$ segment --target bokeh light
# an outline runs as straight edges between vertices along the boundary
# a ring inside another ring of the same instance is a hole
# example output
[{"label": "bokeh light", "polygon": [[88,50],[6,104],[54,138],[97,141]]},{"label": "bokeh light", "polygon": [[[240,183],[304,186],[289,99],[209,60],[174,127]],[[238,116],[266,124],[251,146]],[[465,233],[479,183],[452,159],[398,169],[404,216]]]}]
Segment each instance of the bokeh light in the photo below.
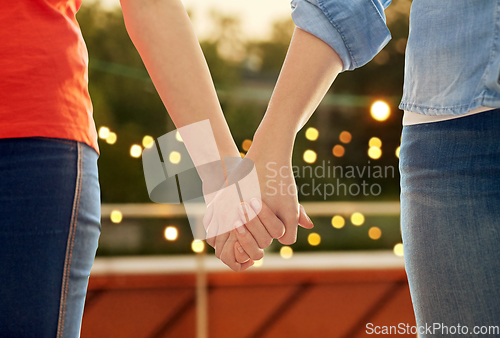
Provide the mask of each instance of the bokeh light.
[{"label": "bokeh light", "polygon": [[380,228],[376,227],[371,227],[369,230],[368,234],[370,238],[374,240],[378,240],[381,237],[382,233]]},{"label": "bokeh light", "polygon": [[369,144],[368,142],[369,147],[376,147],[381,148],[382,146],[382,141],[377,137],[372,137],[371,139],[370,137]]},{"label": "bokeh light", "polygon": [[399,257],[403,257],[404,255],[403,244],[401,243],[399,243],[395,245],[393,250],[395,255]]},{"label": "bokeh light", "polygon": [[205,245],[203,241],[201,240],[195,239],[197,240],[193,240],[191,244],[192,251],[196,253],[200,253],[204,251]]},{"label": "bokeh light", "polygon": [[356,212],[351,215],[351,223],[356,226],[360,226],[364,223],[365,219],[364,215],[363,214],[359,212]]},{"label": "bokeh light", "polygon": [[317,153],[312,150],[306,150],[303,155],[303,158],[306,163],[313,163],[315,162],[317,158]]},{"label": "bokeh light", "polygon": [[316,246],[320,244],[321,240],[321,238],[319,234],[315,233],[310,233],[308,236],[308,243],[312,246]]},{"label": "bokeh light", "polygon": [[262,259],[254,261],[254,265],[252,266],[257,267],[261,267],[263,264],[264,258],[262,258]]},{"label": "bokeh light", "polygon": [[98,134],[99,138],[104,139],[106,139],[108,136],[110,132],[110,129],[107,127],[104,126],[99,128]]},{"label": "bokeh light", "polygon": [[112,210],[111,215],[110,213],[110,218],[113,223],[120,223],[122,221],[123,217],[122,213],[118,210]]},{"label": "bokeh light", "polygon": [[375,101],[372,105],[370,111],[373,118],[378,121],[386,121],[390,114],[390,108],[388,104],[386,102],[382,101]]},{"label": "bokeh light", "polygon": [[244,151],[248,151],[250,148],[252,144],[252,141],[248,139],[245,139],[242,143],[242,148]]},{"label": "bokeh light", "polygon": [[331,223],[334,228],[339,229],[343,228],[345,224],[345,219],[341,216],[337,215],[332,218]]},{"label": "bokeh light", "polygon": [[309,127],[306,131],[305,135],[307,139],[311,141],[315,141],[317,140],[319,136],[319,132],[316,128],[312,127]]},{"label": "bokeh light", "polygon": [[131,146],[130,151],[130,155],[135,158],[139,158],[140,157],[142,153],[142,149],[140,145],[135,144]]},{"label": "bokeh light", "polygon": [[108,137],[107,135],[106,142],[109,144],[115,144],[117,140],[117,134],[113,132],[109,132]]},{"label": "bokeh light", "polygon": [[180,131],[176,131],[175,137],[178,142],[183,142],[183,140],[179,132]]},{"label": "bokeh light", "polygon": [[399,158],[400,150],[400,146],[398,146],[395,152],[396,157]]},{"label": "bokeh light", "polygon": [[178,231],[176,227],[174,226],[167,226],[164,231],[164,236],[166,240],[171,241],[175,241],[178,237]]},{"label": "bokeh light", "polygon": [[339,139],[341,142],[346,144],[351,142],[352,138],[352,134],[347,131],[342,131],[339,136]]},{"label": "bokeh light", "polygon": [[370,147],[368,150],[368,156],[373,159],[379,159],[382,155],[382,150],[380,148],[376,147]]},{"label": "bokeh light", "polygon": [[240,157],[243,158],[245,157],[245,153],[240,152]]},{"label": "bokeh light", "polygon": [[172,151],[169,156],[169,161],[174,164],[178,164],[181,160],[181,155],[180,153],[176,151]]},{"label": "bokeh light", "polygon": [[282,246],[280,250],[280,256],[284,259],[290,259],[293,255],[293,249],[291,247],[287,246]]},{"label": "bokeh light", "polygon": [[339,145],[335,145],[332,151],[333,155],[337,157],[341,157],[345,154],[345,150],[343,146]]},{"label": "bokeh light", "polygon": [[143,137],[142,143],[143,147],[147,148],[151,148],[153,146],[154,138],[148,135],[147,135]]}]

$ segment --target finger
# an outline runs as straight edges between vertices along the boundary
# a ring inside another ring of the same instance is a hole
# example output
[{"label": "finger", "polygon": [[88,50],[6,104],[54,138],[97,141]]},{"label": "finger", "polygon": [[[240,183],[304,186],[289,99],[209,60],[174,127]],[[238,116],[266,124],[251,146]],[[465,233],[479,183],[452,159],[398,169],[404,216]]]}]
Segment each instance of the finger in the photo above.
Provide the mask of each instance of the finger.
[{"label": "finger", "polygon": [[306,213],[304,208],[300,203],[299,205],[299,213],[300,211],[299,217],[298,224],[304,228],[308,229],[312,229],[314,226],[314,225],[311,220]]},{"label": "finger", "polygon": [[229,233],[227,232],[226,232],[215,237],[215,253],[216,257],[220,259],[221,257],[222,252],[227,241],[229,237]]},{"label": "finger", "polygon": [[[239,244],[239,249],[243,250],[247,256],[253,260],[260,260],[264,256],[264,252],[259,246],[254,237],[249,232],[244,224],[240,221],[236,221],[234,224],[235,231]],[[242,263],[242,261],[238,258],[238,262]]]},{"label": "finger", "polygon": [[207,207],[207,209],[204,216],[202,220],[203,225],[207,234],[206,237],[206,243],[215,248],[215,240],[214,236],[213,236],[209,233],[214,231],[210,229],[210,224],[212,223],[214,206],[213,207],[213,203],[210,203]]},{"label": "finger", "polygon": [[250,260],[242,264],[241,265],[239,272],[245,271],[245,270],[254,265],[254,261],[252,260]]},{"label": "finger", "polygon": [[234,250],[235,248],[235,255],[236,261],[240,263],[244,263],[251,259],[250,258],[248,254],[245,251],[239,242],[236,242],[235,245]]},{"label": "finger", "polygon": [[218,232],[218,222],[214,219],[213,218],[209,225],[207,231],[206,240],[208,244],[215,248],[216,244],[216,240]]},{"label": "finger", "polygon": [[237,240],[234,230],[229,233],[229,237],[225,244],[220,257],[221,261],[234,271],[240,271],[242,264],[236,261],[235,252],[234,248]]},{"label": "finger", "polygon": [[213,216],[214,205],[215,204],[211,203],[207,206],[207,209],[204,216],[202,221],[204,226],[205,230],[207,230],[209,225],[211,221]]},{"label": "finger", "polygon": [[285,226],[285,232],[283,236],[278,239],[280,243],[286,245],[290,245],[296,242],[297,234],[297,230],[299,214],[298,210],[294,211],[293,209],[287,212],[276,214],[278,216]]},{"label": "finger", "polygon": [[[242,222],[246,224],[246,228],[254,238],[260,248],[263,249],[267,247],[271,244],[273,239],[259,219],[253,210],[245,201],[239,205],[238,210]],[[248,219],[248,221],[245,220]]]},{"label": "finger", "polygon": [[253,198],[250,202],[251,207],[258,215],[259,219],[266,229],[271,236],[272,237],[277,239],[282,237],[285,232],[285,226],[281,221],[268,206],[259,199]]}]

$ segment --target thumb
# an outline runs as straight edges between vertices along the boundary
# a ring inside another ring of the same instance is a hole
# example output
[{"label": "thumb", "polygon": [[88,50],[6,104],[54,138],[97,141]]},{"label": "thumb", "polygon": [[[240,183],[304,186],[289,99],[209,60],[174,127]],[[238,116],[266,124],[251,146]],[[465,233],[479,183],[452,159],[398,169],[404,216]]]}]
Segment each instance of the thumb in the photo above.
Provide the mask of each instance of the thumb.
[{"label": "thumb", "polygon": [[303,206],[299,204],[299,217],[298,224],[304,228],[309,229],[311,229],[315,226],[307,215]]}]

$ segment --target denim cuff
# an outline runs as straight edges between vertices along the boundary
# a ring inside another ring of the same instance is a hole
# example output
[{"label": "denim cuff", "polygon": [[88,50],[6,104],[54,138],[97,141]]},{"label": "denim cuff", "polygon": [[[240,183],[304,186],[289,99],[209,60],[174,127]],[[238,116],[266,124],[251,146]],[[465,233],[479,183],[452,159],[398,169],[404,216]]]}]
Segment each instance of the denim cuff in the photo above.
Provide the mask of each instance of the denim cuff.
[{"label": "denim cuff", "polygon": [[292,9],[292,17],[296,26],[319,38],[332,47],[343,61],[343,71],[358,68],[370,61],[390,40],[391,36],[385,22],[384,9],[390,4],[390,0],[295,0],[291,1]]}]

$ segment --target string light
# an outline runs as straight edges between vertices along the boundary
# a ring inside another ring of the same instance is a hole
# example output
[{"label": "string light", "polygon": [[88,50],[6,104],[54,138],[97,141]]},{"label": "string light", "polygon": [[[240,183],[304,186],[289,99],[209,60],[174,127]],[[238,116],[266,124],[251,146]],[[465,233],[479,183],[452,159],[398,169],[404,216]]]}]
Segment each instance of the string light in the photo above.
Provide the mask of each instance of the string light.
[{"label": "string light", "polygon": [[341,216],[337,215],[332,218],[331,223],[334,228],[339,229],[343,228],[345,224],[345,219]]},{"label": "string light", "polygon": [[376,147],[370,147],[368,150],[368,156],[373,159],[379,159],[382,155],[382,150],[380,148]]},{"label": "string light", "polygon": [[341,142],[346,144],[351,142],[352,138],[352,134],[347,131],[342,131],[339,136],[339,139]]},{"label": "string light", "polygon": [[368,234],[371,239],[376,240],[377,240],[381,237],[382,233],[380,229],[381,228],[375,227],[371,227],[369,230]]},{"label": "string light", "polygon": [[303,158],[306,163],[313,163],[315,162],[317,158],[317,153],[312,150],[306,150],[303,155]]},{"label": "string light", "polygon": [[102,126],[104,127],[100,127],[98,134],[100,139],[106,139],[108,136],[110,132],[110,129],[108,127]]},{"label": "string light", "polygon": [[117,139],[117,134],[113,132],[109,132],[109,134],[106,139],[106,142],[111,145],[116,143]]},{"label": "string light", "polygon": [[377,137],[372,137],[369,141],[369,147],[376,147],[381,148],[382,146],[382,141]]},{"label": "string light", "polygon": [[291,247],[287,246],[282,246],[280,250],[280,256],[284,259],[290,259],[293,255],[293,249]]},{"label": "string light", "polygon": [[386,121],[390,114],[390,108],[388,104],[386,102],[382,101],[375,101],[372,105],[370,110],[372,118],[373,118],[378,121]]},{"label": "string light", "polygon": [[142,149],[140,145],[135,144],[131,146],[130,151],[130,155],[135,158],[139,158],[140,157],[142,153]]},{"label": "string light", "polygon": [[317,140],[319,136],[319,132],[316,128],[310,127],[306,130],[306,131],[305,135],[307,139],[311,141],[315,141]]},{"label": "string light", "polygon": [[178,164],[181,160],[181,155],[180,153],[176,151],[172,151],[169,156],[169,161],[173,164]]},{"label": "string light", "polygon": [[110,215],[110,218],[113,223],[120,223],[122,221],[123,217],[122,213],[118,210],[113,210]]},{"label": "string light", "polygon": [[364,215],[362,213],[356,212],[351,215],[351,223],[356,226],[360,226],[364,223],[365,219]]},{"label": "string light", "polygon": [[142,144],[144,148],[151,148],[153,146],[154,142],[154,138],[148,135],[147,135],[143,137]]},{"label": "string light", "polygon": [[183,142],[183,140],[179,132],[180,131],[176,131],[175,137],[178,142]]},{"label": "string light", "polygon": [[315,233],[310,233],[308,236],[308,243],[312,246],[316,246],[320,244],[321,240],[321,238],[319,234]]},{"label": "string light", "polygon": [[200,253],[204,251],[205,245],[203,241],[201,240],[196,240],[198,239],[194,240],[193,240],[191,244],[192,251],[196,253]]},{"label": "string light", "polygon": [[333,155],[337,157],[342,157],[345,153],[345,148],[343,146],[339,145],[335,145],[332,151]]},{"label": "string light", "polygon": [[164,231],[164,236],[166,240],[171,241],[175,241],[178,237],[178,231],[176,227],[172,226],[167,226]]},{"label": "string light", "polygon": [[399,257],[403,257],[404,255],[403,243],[399,243],[395,245],[393,250],[395,255]]},{"label": "string light", "polygon": [[242,148],[244,151],[248,151],[250,148],[252,144],[252,141],[248,139],[245,139],[242,143]]}]

